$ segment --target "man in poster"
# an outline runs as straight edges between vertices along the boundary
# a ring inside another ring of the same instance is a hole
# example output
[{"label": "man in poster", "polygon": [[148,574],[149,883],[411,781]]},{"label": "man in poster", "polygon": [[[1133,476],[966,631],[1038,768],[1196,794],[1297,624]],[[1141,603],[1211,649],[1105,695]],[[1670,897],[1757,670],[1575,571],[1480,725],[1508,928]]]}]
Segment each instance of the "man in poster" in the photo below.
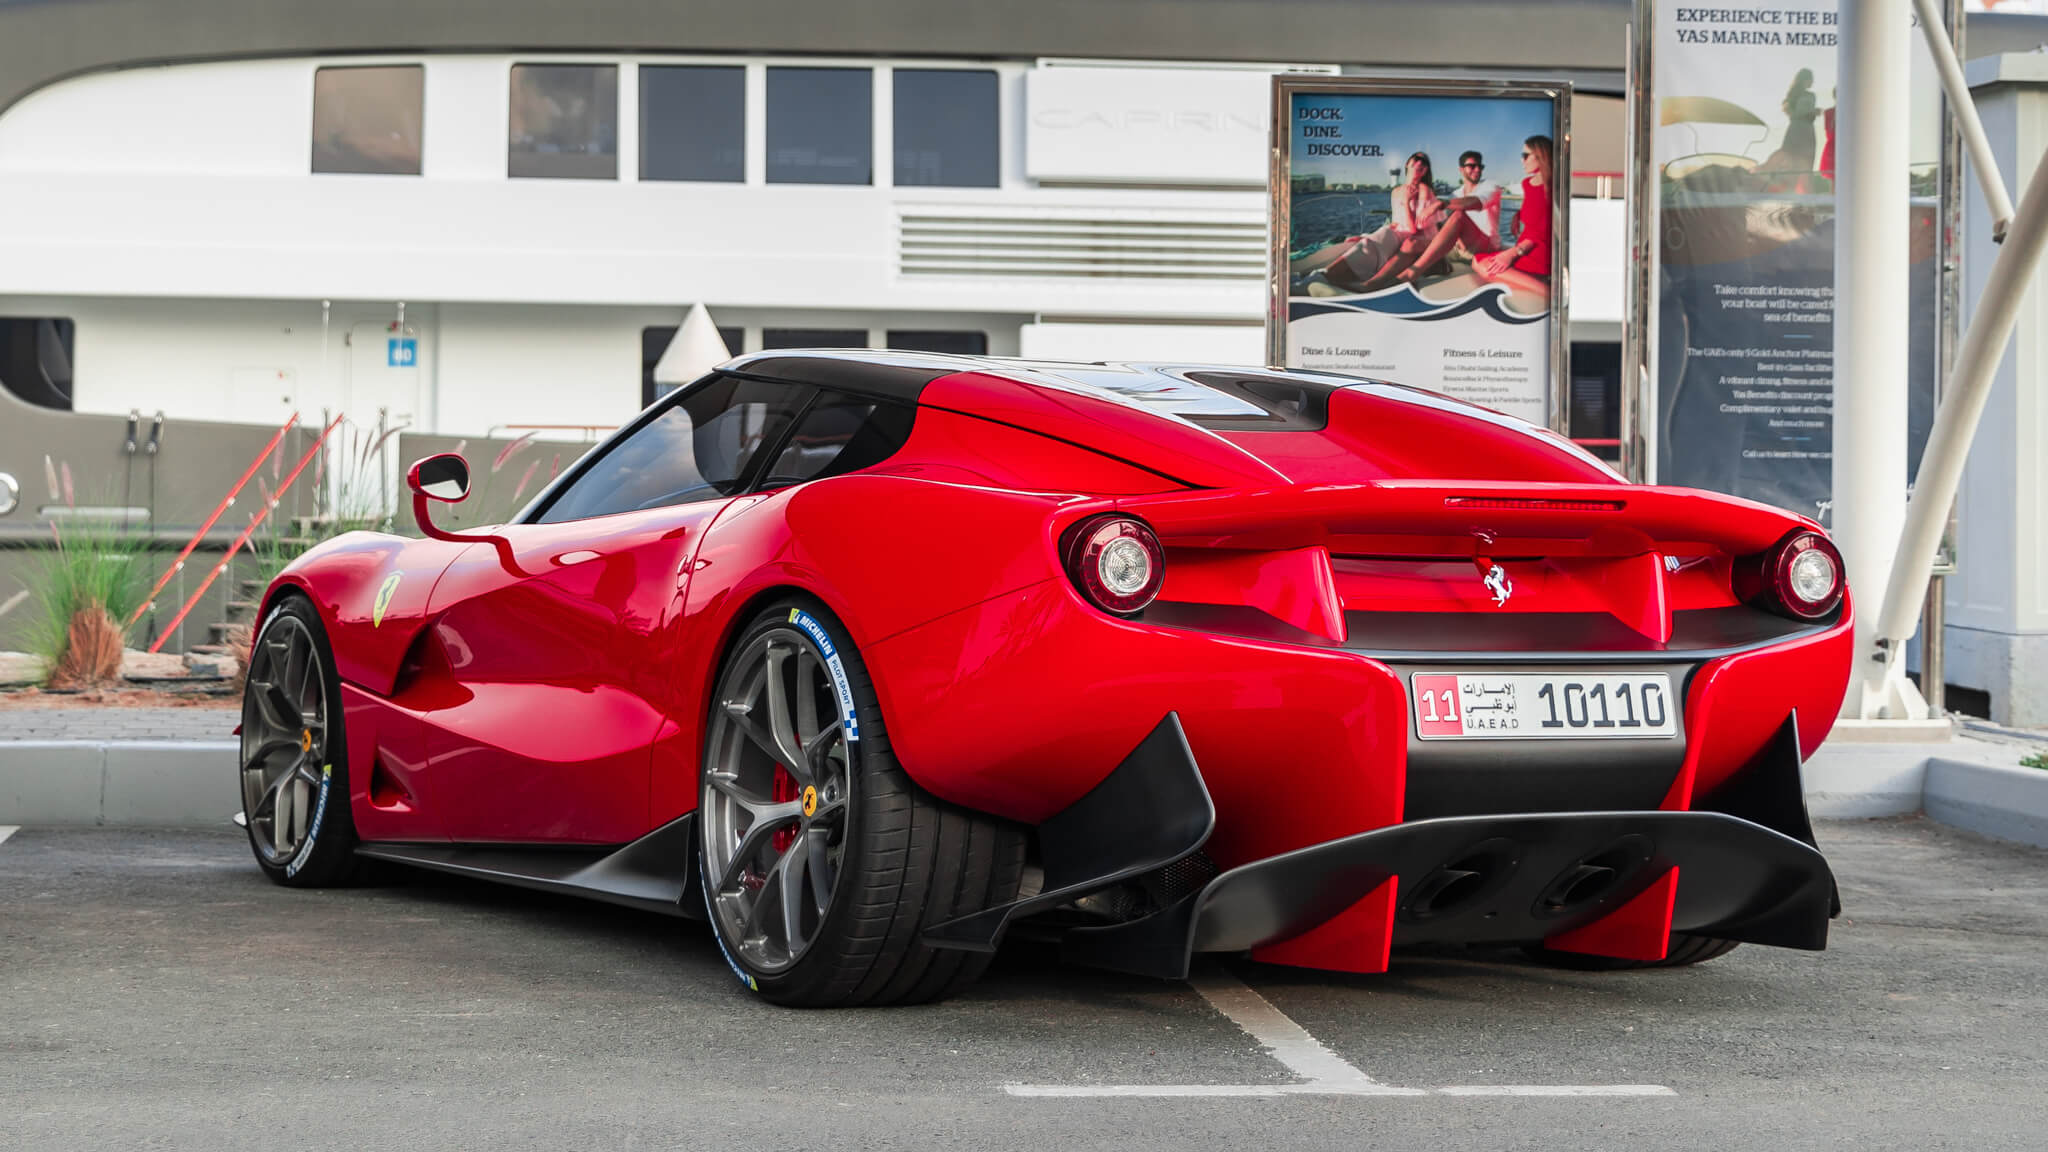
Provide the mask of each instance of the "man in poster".
[{"label": "man in poster", "polygon": [[1411,266],[1397,274],[1403,281],[1414,281],[1422,270],[1435,267],[1459,247],[1471,260],[1500,250],[1499,221],[1502,191],[1499,185],[1484,179],[1485,164],[1482,153],[1468,149],[1459,158],[1460,189],[1444,206],[1451,214],[1432,241]]}]

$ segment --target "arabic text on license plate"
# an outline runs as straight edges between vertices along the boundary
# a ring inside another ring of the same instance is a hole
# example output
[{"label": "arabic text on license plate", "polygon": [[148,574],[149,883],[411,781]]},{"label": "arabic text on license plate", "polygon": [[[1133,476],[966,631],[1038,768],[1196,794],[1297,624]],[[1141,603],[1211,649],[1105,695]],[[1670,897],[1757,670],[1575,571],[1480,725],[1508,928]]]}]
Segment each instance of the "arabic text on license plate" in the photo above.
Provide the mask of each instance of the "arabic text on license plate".
[{"label": "arabic text on license plate", "polygon": [[1667,673],[1617,675],[1539,674],[1413,674],[1411,686],[1417,735],[1424,739],[1461,738],[1586,738],[1663,737],[1676,735],[1675,707]]}]

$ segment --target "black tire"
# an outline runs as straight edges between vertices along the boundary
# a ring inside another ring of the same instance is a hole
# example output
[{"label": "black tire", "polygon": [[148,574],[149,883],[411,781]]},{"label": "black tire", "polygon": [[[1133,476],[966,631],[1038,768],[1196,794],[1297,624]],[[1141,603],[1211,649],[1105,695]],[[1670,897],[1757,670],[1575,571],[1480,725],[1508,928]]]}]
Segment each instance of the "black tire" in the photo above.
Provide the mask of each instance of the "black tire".
[{"label": "black tire", "polygon": [[[1024,866],[1025,833],[1015,825],[942,803],[914,786],[892,753],[872,681],[839,620],[814,600],[789,598],[762,611],[729,648],[711,703],[700,788],[698,863],[713,931],[732,969],[756,994],[781,1005],[820,1007],[921,1003],[951,995],[983,974],[991,955],[927,947],[921,933],[932,925],[1014,899]],[[841,672],[852,703],[855,739],[825,747],[804,789],[801,821],[783,811],[783,827],[823,836],[824,852],[838,852],[822,913],[808,876],[823,870],[814,861],[796,889],[810,903],[795,915],[799,921],[815,912],[815,930],[797,948],[786,943],[777,955],[772,921],[765,932],[748,933],[768,917],[770,875],[782,871],[772,906],[785,913],[791,872],[785,858],[814,848],[777,844],[770,832],[750,850],[748,830],[767,817],[755,814],[741,826],[736,808],[763,805],[758,772],[782,773],[784,756],[766,757],[762,730],[744,730],[764,692],[778,645],[785,664],[799,646],[811,653],[809,669],[799,652],[785,690],[808,691],[806,675],[828,677],[810,735],[799,719],[790,726],[808,758],[812,745],[848,730],[838,704],[824,721]],[[813,821],[812,801],[829,792],[841,798],[831,813],[819,800]],[[777,853],[765,872],[750,864],[765,848]],[[716,866],[723,862],[738,880],[728,885]],[[756,773],[749,788],[736,782],[742,773]],[[727,702],[743,707],[736,719]]]},{"label": "black tire", "polygon": [[296,887],[322,887],[353,880],[359,863],[354,851],[358,841],[352,821],[342,706],[334,659],[317,612],[306,599],[294,595],[283,598],[266,618],[253,646],[244,692],[239,778],[245,827],[258,864],[274,883]]},{"label": "black tire", "polygon": [[1535,946],[1525,949],[1530,957],[1549,966],[1586,971],[1614,971],[1681,967],[1694,965],[1714,959],[1734,950],[1740,942],[1710,937],[1672,933],[1665,959],[1657,961],[1639,961],[1558,951]]}]

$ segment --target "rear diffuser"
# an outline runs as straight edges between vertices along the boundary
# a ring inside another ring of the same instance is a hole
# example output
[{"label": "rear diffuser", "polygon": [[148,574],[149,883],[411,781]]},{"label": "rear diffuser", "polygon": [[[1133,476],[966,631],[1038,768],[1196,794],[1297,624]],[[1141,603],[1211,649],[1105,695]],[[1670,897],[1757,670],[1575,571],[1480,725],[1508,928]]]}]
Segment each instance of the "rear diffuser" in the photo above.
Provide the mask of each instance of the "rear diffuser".
[{"label": "rear diffuser", "polygon": [[1156,914],[1124,924],[1072,930],[1063,940],[1064,953],[1076,962],[1170,978],[1184,978],[1193,952],[1241,952],[1299,936],[1344,912],[1390,880],[1397,881],[1391,937],[1392,944],[1534,944],[1586,926],[1624,905],[1676,868],[1682,873],[1671,915],[1671,931],[1806,950],[1824,949],[1833,895],[1833,876],[1816,848],[1744,820],[1719,813],[1644,811],[1445,818],[1393,825],[1243,865]]}]

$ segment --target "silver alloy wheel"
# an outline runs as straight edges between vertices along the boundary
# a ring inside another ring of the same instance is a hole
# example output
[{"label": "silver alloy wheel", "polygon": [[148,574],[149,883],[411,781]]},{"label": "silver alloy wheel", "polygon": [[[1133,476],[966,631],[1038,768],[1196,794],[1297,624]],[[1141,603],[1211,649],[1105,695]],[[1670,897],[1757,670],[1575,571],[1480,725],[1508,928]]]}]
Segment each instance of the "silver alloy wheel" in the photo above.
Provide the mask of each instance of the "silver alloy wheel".
[{"label": "silver alloy wheel", "polygon": [[757,972],[775,973],[793,965],[816,937],[829,909],[847,849],[851,751],[826,663],[808,638],[794,629],[777,627],[756,638],[729,667],[714,703],[700,806],[707,891],[725,939]]},{"label": "silver alloy wheel", "polygon": [[243,808],[249,833],[265,861],[283,865],[304,847],[310,834],[315,801],[326,762],[327,724],[324,676],[312,634],[304,622],[289,614],[276,615],[256,646],[248,672],[243,703],[241,750]]}]

